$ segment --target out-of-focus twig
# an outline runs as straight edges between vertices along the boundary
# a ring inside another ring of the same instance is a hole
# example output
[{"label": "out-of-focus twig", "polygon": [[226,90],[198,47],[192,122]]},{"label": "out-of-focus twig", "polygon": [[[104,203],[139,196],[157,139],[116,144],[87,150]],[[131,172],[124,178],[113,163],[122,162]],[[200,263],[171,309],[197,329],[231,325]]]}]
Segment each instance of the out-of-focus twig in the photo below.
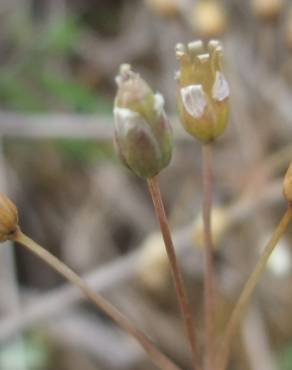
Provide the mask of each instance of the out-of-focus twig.
[{"label": "out-of-focus twig", "polygon": [[[65,285],[50,292],[43,294],[33,302],[26,307],[24,307],[20,313],[13,314],[0,320],[0,343],[6,340],[12,335],[21,330],[25,330],[33,326],[62,313],[69,307],[81,301],[83,297],[78,290],[73,287]],[[138,250],[107,264],[88,274],[84,278],[87,283],[98,292],[106,290],[113,287],[118,284],[128,281],[136,275],[140,267],[141,250],[138,247]],[[243,199],[230,209],[232,213],[232,223],[236,224],[245,220],[248,216],[253,215],[258,206],[264,204],[267,206],[276,204],[283,198],[282,193],[282,181],[276,181],[255,197]],[[177,252],[180,257],[191,244],[192,237],[193,223],[186,226],[182,229],[174,233],[174,243],[177,248]]]},{"label": "out-of-focus twig", "polygon": [[[112,140],[114,127],[112,117],[95,115],[84,114],[20,114],[9,112],[0,112],[0,134],[4,137],[24,138],[35,139],[63,138],[72,139],[97,139],[101,141],[106,140]],[[177,138],[186,140],[187,136],[179,125],[174,124],[178,121],[175,117],[171,117],[171,122],[173,123],[174,133]]]},{"label": "out-of-focus twig", "polygon": [[268,342],[268,337],[265,325],[258,306],[255,302],[249,309],[246,316],[245,320],[243,320],[241,327],[241,333],[246,352],[250,365],[251,370],[265,369],[266,370],[277,370],[275,360],[272,355],[270,346]]},{"label": "out-of-focus twig", "polygon": [[[20,298],[15,266],[14,252],[11,241],[8,241],[9,248],[5,249],[0,248],[0,292],[1,296],[6,298],[1,300],[0,309],[5,316],[8,312],[17,315],[20,311]],[[19,333],[15,338],[15,344],[19,351],[19,361],[13,365],[17,368],[14,370],[26,370],[27,366],[26,366],[23,341],[22,335]],[[2,139],[0,136],[0,186],[3,192],[8,186],[6,179],[6,169],[4,156],[2,148]],[[4,367],[0,356],[0,368]]]}]

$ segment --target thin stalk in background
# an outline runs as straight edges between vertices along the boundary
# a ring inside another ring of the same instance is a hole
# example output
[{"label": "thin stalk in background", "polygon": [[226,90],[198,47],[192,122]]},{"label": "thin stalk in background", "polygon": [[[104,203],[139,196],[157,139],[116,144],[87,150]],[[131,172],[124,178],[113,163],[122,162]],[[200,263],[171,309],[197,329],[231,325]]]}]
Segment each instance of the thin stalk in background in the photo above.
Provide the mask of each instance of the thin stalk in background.
[{"label": "thin stalk in background", "polygon": [[265,247],[261,256],[256,266],[245,285],[242,291],[229,320],[222,342],[223,344],[220,351],[218,354],[219,364],[219,370],[225,370],[227,366],[233,338],[242,320],[252,295],[261,276],[265,268],[269,258],[279,241],[286,231],[292,217],[292,209],[290,205],[289,206],[277,227],[274,231],[271,238]]},{"label": "thin stalk in background", "polygon": [[197,345],[194,330],[194,324],[191,310],[185,289],[180,269],[178,263],[172,238],[163,203],[158,182],[156,177],[152,177],[147,180],[149,191],[151,195],[154,206],[157,219],[158,219],[166,250],[168,257],[177,297],[185,327],[191,350],[193,368],[198,370],[199,362],[197,351]]},{"label": "thin stalk in background", "polygon": [[19,230],[18,229],[12,239],[12,240],[19,243],[31,252],[37,256],[50,266],[66,279],[74,285],[80,288],[87,298],[106,314],[120,327],[137,340],[158,368],[162,370],[180,370],[178,366],[174,364],[171,360],[158,350],[152,342],[123,315],[114,307],[101,296],[97,294],[92,290],[87,285],[78,275],[62,262]]},{"label": "thin stalk in background", "polygon": [[212,143],[202,144],[202,158],[203,166],[202,170],[203,186],[203,217],[204,229],[205,251],[204,285],[204,309],[206,333],[205,346],[205,365],[207,370],[213,370],[214,360],[214,337],[215,333],[214,328],[215,306],[214,281],[213,252],[213,247],[211,223],[212,199],[213,178],[212,157]]}]

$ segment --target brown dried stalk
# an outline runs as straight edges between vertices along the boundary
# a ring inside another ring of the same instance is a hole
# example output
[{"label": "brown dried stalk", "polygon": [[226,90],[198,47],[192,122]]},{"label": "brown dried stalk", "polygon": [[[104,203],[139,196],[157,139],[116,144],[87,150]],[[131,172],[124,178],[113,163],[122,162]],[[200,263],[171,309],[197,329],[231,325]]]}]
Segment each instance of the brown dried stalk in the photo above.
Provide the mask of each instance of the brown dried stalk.
[{"label": "brown dried stalk", "polygon": [[194,332],[194,324],[192,314],[186,293],[181,273],[176,256],[175,250],[164,207],[157,179],[157,177],[153,177],[147,180],[149,191],[151,195],[155,210],[156,215],[159,223],[170,265],[175,287],[177,297],[185,327],[191,350],[193,369],[199,369],[196,339]]},{"label": "brown dried stalk", "polygon": [[203,185],[203,218],[204,228],[205,250],[204,286],[204,307],[205,315],[206,337],[205,353],[206,369],[209,370],[213,370],[214,363],[214,337],[215,333],[214,328],[215,303],[214,286],[213,250],[213,246],[211,224],[212,198],[213,175],[212,162],[212,143],[202,145],[202,153],[203,167],[202,171]]},{"label": "brown dried stalk", "polygon": [[11,239],[19,243],[41,259],[49,265],[71,283],[80,288],[83,293],[87,296],[87,298],[112,319],[115,323],[138,341],[158,368],[162,370],[180,370],[178,366],[174,364],[171,360],[158,350],[152,342],[123,315],[114,307],[101,296],[92,291],[82,279],[73,271],[57,258],[24,234],[18,229]]}]

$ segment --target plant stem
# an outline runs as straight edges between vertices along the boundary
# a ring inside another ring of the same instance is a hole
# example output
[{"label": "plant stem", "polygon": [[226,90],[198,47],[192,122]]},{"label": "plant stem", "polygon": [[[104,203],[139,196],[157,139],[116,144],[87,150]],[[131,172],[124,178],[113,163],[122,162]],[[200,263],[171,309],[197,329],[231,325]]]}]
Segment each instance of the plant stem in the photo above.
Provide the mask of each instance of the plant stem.
[{"label": "plant stem", "polygon": [[211,223],[212,199],[213,176],[212,161],[212,143],[207,143],[202,146],[202,156],[203,166],[202,170],[203,186],[203,218],[204,228],[205,250],[204,286],[204,309],[206,332],[205,355],[206,370],[213,370],[214,360],[214,333],[215,335],[214,327],[215,307],[214,282],[213,251],[213,247]]},{"label": "plant stem", "polygon": [[191,350],[193,368],[198,369],[198,360],[195,335],[194,332],[194,325],[191,311],[188,299],[186,293],[181,273],[176,256],[175,250],[163,203],[157,179],[157,177],[153,177],[147,180],[149,191],[151,195],[157,219],[158,219],[166,250],[171,270],[177,297],[181,312],[186,332],[189,342]]},{"label": "plant stem", "polygon": [[290,205],[276,228],[271,238],[265,247],[261,256],[249,278],[246,283],[234,308],[226,328],[222,343],[223,343],[223,347],[218,355],[220,367],[218,368],[221,370],[225,370],[227,366],[229,356],[231,349],[232,340],[239,326],[257,284],[265,268],[269,258],[277,244],[285,232],[292,217],[292,209]]},{"label": "plant stem", "polygon": [[95,293],[78,275],[62,262],[19,230],[18,230],[13,240],[21,244],[31,252],[36,255],[50,266],[66,279],[74,285],[80,288],[84,295],[115,322],[120,327],[138,341],[158,368],[162,370],[181,370],[173,362],[156,348],[154,344],[121,313],[105,299],[101,296]]}]

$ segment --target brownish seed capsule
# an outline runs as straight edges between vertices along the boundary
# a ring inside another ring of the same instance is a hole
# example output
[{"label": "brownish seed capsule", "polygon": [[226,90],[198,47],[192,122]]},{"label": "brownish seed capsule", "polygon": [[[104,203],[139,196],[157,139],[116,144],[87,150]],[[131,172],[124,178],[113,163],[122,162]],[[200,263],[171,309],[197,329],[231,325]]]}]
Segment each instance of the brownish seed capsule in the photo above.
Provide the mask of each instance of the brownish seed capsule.
[{"label": "brownish seed capsule", "polygon": [[287,171],[284,178],[283,187],[283,192],[286,199],[291,205],[292,203],[292,162],[291,162]]},{"label": "brownish seed capsule", "polygon": [[282,0],[251,0],[251,8],[255,16],[259,18],[261,21],[268,22],[273,22],[277,21],[281,14],[283,10],[284,6],[284,1]]},{"label": "brownish seed capsule", "polygon": [[160,16],[167,17],[171,17],[176,16],[179,14],[183,1],[184,0],[145,0],[146,5],[156,14]]},{"label": "brownish seed capsule", "polygon": [[0,242],[4,242],[4,241],[13,239],[13,237],[18,228],[18,212],[16,207],[7,197],[7,196],[2,193],[0,193]]},{"label": "brownish seed capsule", "polygon": [[191,23],[195,32],[198,32],[199,36],[205,38],[214,38],[221,37],[223,33],[227,30],[228,21],[226,12],[224,7],[215,0],[201,0],[194,5],[192,16]]}]

